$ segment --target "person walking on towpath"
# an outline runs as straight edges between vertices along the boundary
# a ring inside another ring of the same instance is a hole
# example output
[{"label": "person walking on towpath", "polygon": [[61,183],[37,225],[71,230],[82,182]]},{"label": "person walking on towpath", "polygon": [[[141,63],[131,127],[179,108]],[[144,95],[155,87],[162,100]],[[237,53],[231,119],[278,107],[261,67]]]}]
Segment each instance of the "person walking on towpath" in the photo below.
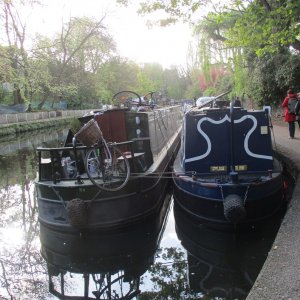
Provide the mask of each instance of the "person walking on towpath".
[{"label": "person walking on towpath", "polygon": [[300,117],[299,113],[300,107],[300,93],[297,93],[298,104],[297,105],[295,111],[296,109],[296,113],[298,126],[299,130],[300,128]]},{"label": "person walking on towpath", "polygon": [[283,108],[285,108],[284,117],[284,121],[287,122],[288,122],[288,127],[289,131],[290,139],[294,139],[295,135],[295,127],[296,115],[295,108],[297,101],[298,103],[297,95],[295,94],[293,89],[289,89],[287,92],[287,95],[284,100],[281,106]]}]

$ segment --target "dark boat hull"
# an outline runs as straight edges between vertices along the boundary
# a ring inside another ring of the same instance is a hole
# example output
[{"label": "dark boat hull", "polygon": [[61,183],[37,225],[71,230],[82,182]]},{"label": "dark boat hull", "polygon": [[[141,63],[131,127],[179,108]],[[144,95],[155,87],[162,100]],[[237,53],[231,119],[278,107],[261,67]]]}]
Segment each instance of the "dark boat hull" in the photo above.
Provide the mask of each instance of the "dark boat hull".
[{"label": "dark boat hull", "polygon": [[163,158],[155,171],[139,177],[131,177],[127,185],[121,190],[117,192],[111,192],[101,191],[88,180],[84,180],[82,184],[76,184],[75,180],[59,182],[55,184],[52,181],[36,182],[38,208],[39,206],[39,221],[45,225],[71,231],[76,230],[72,225],[68,214],[67,203],[73,199],[79,198],[86,202],[87,206],[88,222],[83,228],[93,230],[122,226],[139,220],[159,211],[169,184],[170,180],[163,176],[169,169],[172,159],[171,153],[175,152],[179,144],[179,137],[174,144],[172,149],[169,149],[170,153]]},{"label": "dark boat hull", "polygon": [[146,268],[144,263],[142,268],[144,273],[151,260],[149,257],[153,257],[160,241],[161,235],[163,231],[165,222],[167,218],[170,205],[171,193],[164,194],[164,203],[158,212],[150,220],[143,220],[139,222],[139,226],[133,226],[105,231],[100,230],[92,231],[86,231],[81,233],[75,232],[71,233],[66,231],[61,228],[53,228],[41,223],[40,226],[40,239],[42,247],[41,252],[47,262],[64,270],[80,273],[115,272],[122,268],[130,268],[133,259],[139,259],[144,258],[142,261],[146,263]]},{"label": "dark boat hull", "polygon": [[[69,188],[61,187],[50,185],[37,184],[38,197],[37,197],[39,209],[39,221],[51,227],[58,227],[73,231],[75,227],[70,224],[68,212],[66,206],[69,201],[76,198],[84,199],[87,203],[88,223],[84,227],[85,229],[94,230],[111,227],[121,226],[127,223],[131,223],[158,211],[160,208],[164,197],[163,196],[168,186],[168,179],[162,179],[153,182],[152,178],[148,180],[144,178],[144,189],[139,189],[136,187],[140,186],[140,179],[133,179],[128,185],[126,192],[118,193],[114,193],[100,192],[99,196],[93,199],[99,191],[94,185],[87,185],[79,187]],[[69,197],[62,197],[59,200],[58,194],[64,195],[65,192]],[[145,186],[145,181],[150,184]],[[132,190],[135,186],[135,191]]]},{"label": "dark boat hull", "polygon": [[[246,217],[240,222],[233,224],[227,220],[224,214],[224,203],[223,199],[215,199],[202,196],[211,192],[211,194],[216,194],[220,193],[220,187],[208,188],[204,187],[196,190],[200,193],[196,194],[191,185],[185,189],[182,186],[175,178],[174,183],[174,199],[178,205],[192,217],[201,223],[214,228],[232,229],[238,227],[247,227],[255,225],[264,220],[274,215],[282,207],[283,201],[283,192],[281,186],[281,176],[272,182],[257,188],[252,192],[249,190],[248,198],[245,203]],[[234,188],[235,194],[241,195],[245,195],[245,186],[238,189]]]}]

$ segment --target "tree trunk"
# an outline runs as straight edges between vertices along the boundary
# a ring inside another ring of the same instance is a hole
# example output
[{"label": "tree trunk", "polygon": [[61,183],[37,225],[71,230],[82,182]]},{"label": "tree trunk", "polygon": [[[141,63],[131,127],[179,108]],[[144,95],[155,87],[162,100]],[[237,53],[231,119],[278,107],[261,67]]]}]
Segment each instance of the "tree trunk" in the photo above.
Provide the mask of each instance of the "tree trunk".
[{"label": "tree trunk", "polygon": [[38,108],[39,110],[42,109],[42,108],[46,101],[48,97],[48,93],[45,93],[41,102],[38,104]]},{"label": "tree trunk", "polygon": [[17,86],[18,85],[14,85],[13,95],[14,105],[15,105],[19,104],[24,103],[24,99],[22,98],[20,90]]}]

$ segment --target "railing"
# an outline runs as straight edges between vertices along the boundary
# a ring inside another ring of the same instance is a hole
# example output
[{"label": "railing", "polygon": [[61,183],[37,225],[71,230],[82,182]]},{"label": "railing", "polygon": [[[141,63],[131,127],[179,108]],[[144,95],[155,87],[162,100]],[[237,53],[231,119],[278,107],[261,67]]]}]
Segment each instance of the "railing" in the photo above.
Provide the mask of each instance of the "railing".
[{"label": "railing", "polygon": [[[89,147],[83,146],[78,145],[76,146],[70,146],[50,148],[46,147],[37,147],[36,150],[38,153],[39,181],[48,180],[53,180],[54,183],[58,182],[62,179],[67,180],[77,179],[79,184],[80,180],[80,176],[76,175],[83,175],[84,163],[83,159],[86,154],[86,150]],[[117,147],[128,146],[131,160],[134,161],[135,155],[133,148],[133,141],[127,141],[123,142],[114,143]],[[66,158],[66,164],[61,162]],[[135,169],[135,166],[132,166],[133,170]]]}]

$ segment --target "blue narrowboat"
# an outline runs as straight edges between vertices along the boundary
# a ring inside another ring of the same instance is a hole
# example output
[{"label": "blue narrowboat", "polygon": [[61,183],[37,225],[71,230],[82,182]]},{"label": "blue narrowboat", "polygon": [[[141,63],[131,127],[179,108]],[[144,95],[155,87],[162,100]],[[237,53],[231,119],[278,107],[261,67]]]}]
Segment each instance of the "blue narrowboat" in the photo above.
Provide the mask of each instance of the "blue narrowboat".
[{"label": "blue narrowboat", "polygon": [[174,189],[174,199],[179,206],[196,219],[209,226],[221,228],[234,228],[259,222],[273,215],[281,206],[283,202],[283,184],[282,165],[274,156],[272,144],[271,124],[268,110],[249,110],[229,104],[215,97],[201,105],[193,107],[185,113],[181,141],[181,147],[175,160],[173,173]]}]

